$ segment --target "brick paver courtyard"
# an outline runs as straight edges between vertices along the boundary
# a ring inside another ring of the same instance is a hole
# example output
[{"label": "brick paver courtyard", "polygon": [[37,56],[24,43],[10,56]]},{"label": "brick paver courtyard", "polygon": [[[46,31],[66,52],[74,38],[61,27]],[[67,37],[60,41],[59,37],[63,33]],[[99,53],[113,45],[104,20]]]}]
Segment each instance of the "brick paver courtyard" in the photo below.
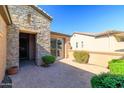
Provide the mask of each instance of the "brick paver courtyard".
[{"label": "brick paver courtyard", "polygon": [[[39,65],[39,67],[33,64],[28,63],[21,66],[19,71],[18,74],[11,76],[13,83],[13,87],[18,88],[87,88],[91,87],[90,84],[90,78],[96,73],[92,73],[92,71],[89,71],[85,69],[80,69],[80,67],[78,68],[77,66],[66,64],[65,61],[70,61],[68,60],[61,61],[61,62],[59,61],[47,68],[41,67]],[[92,66],[92,69],[90,70],[97,69],[97,68]],[[72,63],[74,62],[69,62]],[[103,70],[104,72],[104,69]]]}]

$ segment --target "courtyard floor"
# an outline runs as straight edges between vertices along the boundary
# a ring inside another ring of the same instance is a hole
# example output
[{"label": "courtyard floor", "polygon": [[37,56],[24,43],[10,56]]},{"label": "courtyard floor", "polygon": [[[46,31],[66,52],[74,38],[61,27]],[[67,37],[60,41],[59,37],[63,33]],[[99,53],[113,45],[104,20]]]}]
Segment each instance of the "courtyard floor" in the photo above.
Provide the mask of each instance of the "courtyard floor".
[{"label": "courtyard floor", "polygon": [[93,65],[86,64],[80,64],[70,61],[72,60],[67,59],[63,59],[63,60],[58,61],[49,67],[47,68],[42,67],[38,66],[37,66],[32,62],[24,62],[23,66],[22,64],[18,73],[18,74],[11,76],[13,84],[12,84],[14,88],[90,88],[90,78],[94,75],[102,72],[106,72],[109,71],[105,68],[98,67]]}]

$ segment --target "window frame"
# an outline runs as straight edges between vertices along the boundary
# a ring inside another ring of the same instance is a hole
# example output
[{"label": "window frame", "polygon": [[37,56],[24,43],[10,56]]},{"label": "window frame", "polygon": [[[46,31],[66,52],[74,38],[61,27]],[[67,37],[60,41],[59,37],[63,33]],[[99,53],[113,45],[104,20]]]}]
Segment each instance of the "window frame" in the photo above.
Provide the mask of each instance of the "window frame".
[{"label": "window frame", "polygon": [[78,48],[78,42],[76,42],[76,48]]},{"label": "window frame", "polygon": [[84,44],[83,40],[82,42],[81,40],[81,48],[83,48]]}]

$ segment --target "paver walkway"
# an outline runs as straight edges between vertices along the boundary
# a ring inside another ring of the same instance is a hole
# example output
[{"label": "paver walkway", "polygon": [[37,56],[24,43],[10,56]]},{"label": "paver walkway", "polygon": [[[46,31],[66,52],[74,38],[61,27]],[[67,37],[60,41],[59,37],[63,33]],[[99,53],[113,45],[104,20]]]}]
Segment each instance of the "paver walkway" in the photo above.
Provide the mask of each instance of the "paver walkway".
[{"label": "paver walkway", "polygon": [[98,65],[90,64],[82,64],[72,61],[72,59],[65,59],[61,60],[61,62],[75,67],[81,69],[95,74],[99,74],[104,72],[108,72],[110,71],[106,68]]},{"label": "paver walkway", "polygon": [[[63,59],[60,63],[59,61],[47,68],[41,67],[39,65],[39,67],[35,65],[32,63],[33,64],[22,65],[22,67],[20,67],[20,69],[18,73],[18,74],[11,76],[13,83],[13,87],[18,88],[87,88],[91,87],[90,84],[90,78],[95,74],[93,73],[92,72],[77,68],[77,67],[69,65],[70,64],[65,64],[65,59],[63,62]],[[95,69],[97,69],[96,66]]]}]

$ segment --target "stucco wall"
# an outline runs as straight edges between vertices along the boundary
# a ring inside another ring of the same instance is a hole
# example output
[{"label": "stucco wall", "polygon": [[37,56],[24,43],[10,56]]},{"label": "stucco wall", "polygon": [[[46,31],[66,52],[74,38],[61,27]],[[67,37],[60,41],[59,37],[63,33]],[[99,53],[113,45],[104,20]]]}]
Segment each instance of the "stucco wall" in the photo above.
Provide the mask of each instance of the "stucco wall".
[{"label": "stucco wall", "polygon": [[[108,66],[108,62],[113,59],[117,59],[123,57],[124,55],[124,53],[120,53],[110,52],[98,52],[88,51],[90,56],[89,61],[88,63],[91,64],[96,65],[102,67],[107,67]],[[73,55],[73,51],[69,51],[69,59],[74,60],[75,60]]]},{"label": "stucco wall", "polygon": [[[71,38],[70,41],[72,48],[72,50],[79,50],[86,49],[84,50],[94,49],[94,37],[83,35],[78,34],[74,34]],[[78,42],[78,48],[76,48],[76,42]],[[82,48],[82,43],[81,43],[83,40],[83,46]]]},{"label": "stucco wall", "polygon": [[124,56],[124,54],[115,53],[111,52],[106,52],[108,53],[104,52],[89,52],[90,56],[89,60],[89,64],[91,64],[103,67],[108,67],[108,62],[112,60],[113,59],[118,59]]},{"label": "stucco wall", "polygon": [[3,19],[1,15],[0,16],[0,83],[3,78],[6,65],[6,38],[7,26]]},{"label": "stucco wall", "polygon": [[[98,37],[86,36],[87,35],[74,34],[71,38],[70,42],[72,47],[72,50],[81,50],[94,51],[109,52],[115,52],[113,51],[123,49],[124,45],[124,42],[117,42],[116,38],[115,37],[111,35],[108,37],[109,36],[100,37],[96,38]],[[80,47],[76,48],[76,43],[77,41],[79,45],[78,46]],[[80,46],[82,46],[81,43],[83,40],[83,47]]]},{"label": "stucco wall", "polygon": [[[50,20],[45,16],[38,12],[30,6],[26,5],[18,5],[16,6],[8,6],[9,12],[10,12],[13,23],[12,27],[10,26],[11,29],[8,30],[10,30],[8,36],[8,55],[7,53],[8,59],[7,57],[8,61],[7,60],[8,64],[8,67],[10,67],[14,64],[15,65],[19,65],[19,39],[18,41],[19,37],[19,32],[23,30],[23,32],[27,33],[28,30],[28,33],[33,33],[31,32],[37,33],[36,36],[36,61],[37,65],[40,65],[41,63],[41,56],[45,55],[50,53],[50,26],[51,20]],[[28,15],[30,15],[30,19],[29,19]],[[16,27],[12,28],[14,24],[14,26]],[[30,20],[30,22],[28,21]]]}]

